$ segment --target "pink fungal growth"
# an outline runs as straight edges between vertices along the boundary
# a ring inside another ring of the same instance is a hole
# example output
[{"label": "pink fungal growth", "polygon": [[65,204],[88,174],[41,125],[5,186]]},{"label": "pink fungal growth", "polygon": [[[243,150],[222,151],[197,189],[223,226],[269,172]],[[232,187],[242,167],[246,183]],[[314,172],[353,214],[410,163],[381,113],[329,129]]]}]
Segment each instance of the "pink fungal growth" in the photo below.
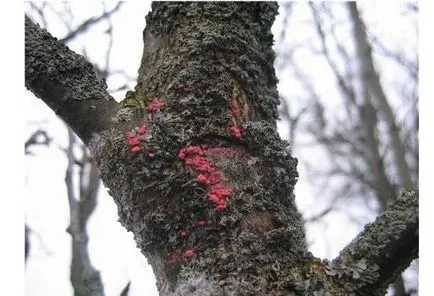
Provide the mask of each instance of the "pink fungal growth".
[{"label": "pink fungal growth", "polygon": [[142,127],[137,127],[133,130],[131,132],[127,132],[126,136],[127,138],[127,142],[131,149],[131,152],[136,153],[138,153],[144,150],[144,148],[142,148],[141,143],[145,140],[145,136],[148,130],[147,126],[145,125],[140,126]]},{"label": "pink fungal growth", "polygon": [[184,231],[180,231],[179,236],[182,238],[187,238],[189,234],[188,233],[187,231],[183,230]]},{"label": "pink fungal growth", "polygon": [[208,200],[214,204],[218,211],[222,212],[227,207],[227,203],[226,199],[232,194],[232,190],[224,185],[224,179],[222,173],[215,167],[214,167],[209,158],[207,152],[211,152],[212,154],[213,149],[220,149],[216,148],[208,149],[208,146],[190,146],[183,147],[178,154],[179,159],[183,161],[186,166],[188,172],[194,176],[196,176],[196,179],[205,186],[207,193]]},{"label": "pink fungal growth", "polygon": [[241,112],[238,103],[236,99],[232,99],[230,103],[230,110],[232,114],[237,121],[241,119]]},{"label": "pink fungal growth", "polygon": [[169,259],[168,257],[168,263],[172,265],[176,264],[180,261],[181,257],[178,255],[173,253],[168,255]]},{"label": "pink fungal growth", "polygon": [[238,102],[234,97],[230,102],[229,110],[232,116],[232,120],[228,123],[227,129],[228,131],[235,139],[240,140],[242,139],[241,129],[239,126],[239,122],[241,122],[245,121],[242,116],[240,106],[239,108]]},{"label": "pink fungal growth", "polygon": [[226,203],[222,204],[218,204],[217,207],[217,211],[222,212],[226,209],[227,205]]},{"label": "pink fungal growth", "polygon": [[154,98],[154,100],[147,106],[147,110],[149,113],[153,113],[160,109],[165,107],[165,102]]},{"label": "pink fungal growth", "polygon": [[194,250],[190,249],[186,249],[184,252],[184,256],[187,258],[191,258],[191,257],[195,256],[195,254]]},{"label": "pink fungal growth", "polygon": [[238,140],[241,140],[242,138],[241,129],[235,126],[230,126],[228,129],[231,134]]},{"label": "pink fungal growth", "polygon": [[140,128],[139,129],[138,134],[141,135],[145,135],[147,132],[147,127],[148,126],[144,125]]},{"label": "pink fungal growth", "polygon": [[131,151],[135,153],[137,153],[141,152],[141,147],[139,146],[135,146],[131,148]]},{"label": "pink fungal growth", "polygon": [[154,158],[155,157],[155,153],[152,153],[152,152],[148,154],[149,159],[150,158]]},{"label": "pink fungal growth", "polygon": [[131,138],[128,141],[128,143],[131,147],[140,145],[141,142],[139,138],[135,137]]},{"label": "pink fungal growth", "polygon": [[201,227],[206,225],[206,221],[204,220],[199,220],[198,222],[197,220],[197,225]]},{"label": "pink fungal growth", "polygon": [[207,186],[210,185],[210,182],[204,175],[200,174],[197,176],[197,180]]}]

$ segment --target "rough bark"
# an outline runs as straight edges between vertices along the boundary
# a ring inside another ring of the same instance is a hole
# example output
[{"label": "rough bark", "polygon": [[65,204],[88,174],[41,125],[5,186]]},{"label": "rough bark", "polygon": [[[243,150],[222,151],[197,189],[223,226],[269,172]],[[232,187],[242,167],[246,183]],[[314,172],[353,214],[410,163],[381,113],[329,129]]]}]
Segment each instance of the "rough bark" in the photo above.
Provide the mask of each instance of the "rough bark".
[{"label": "rough bark", "polygon": [[104,83],[98,79],[91,64],[81,56],[71,51],[68,47],[35,24],[26,16],[25,21],[25,86],[40,98],[61,118],[65,121],[84,142],[88,141],[92,133],[106,129],[110,124],[110,120],[119,107],[116,101],[106,92]]},{"label": "rough bark", "polygon": [[418,227],[419,220],[418,213],[418,190],[411,190],[404,193],[402,197],[399,199],[373,223],[367,225],[362,233],[348,245],[332,263],[331,265],[335,267],[336,272],[342,264],[341,274],[349,274],[351,264],[357,265],[363,268],[352,275],[354,283],[361,279],[366,282],[357,288],[356,295],[384,295],[389,284],[393,282],[396,278],[410,263],[412,259],[418,257],[418,242],[419,238]]},{"label": "rough bark", "polygon": [[[119,219],[126,229],[133,232],[137,244],[153,267],[160,295],[353,295],[378,281],[391,278],[399,266],[384,264],[382,254],[403,256],[410,260],[417,255],[417,241],[408,242],[412,252],[386,253],[389,243],[380,255],[372,255],[369,249],[349,246],[352,252],[334,265],[315,258],[307,251],[301,217],[295,205],[293,191],[298,175],[296,170],[297,160],[291,156],[287,142],[280,139],[276,131],[278,95],[273,64],[272,36],[270,29],[277,11],[276,3],[206,2],[155,2],[147,18],[147,26],[144,31],[144,51],[135,92],[129,92],[115,116],[103,120],[105,129],[94,128],[84,134],[103,181],[118,206]],[[392,209],[390,215],[402,217],[402,226],[417,219],[416,203],[409,203],[409,207]],[[386,231],[388,215],[383,215],[372,225]],[[365,231],[369,243],[380,245],[369,228]],[[406,232],[392,229],[393,238],[398,242]],[[399,215],[402,210],[414,210],[414,216]],[[60,116],[68,111],[69,106],[60,104]],[[26,42],[26,60],[33,57],[34,51],[30,49],[28,55]],[[366,255],[366,263],[379,264],[365,266],[359,262]],[[342,266],[349,270],[344,276],[340,273]],[[377,294],[381,289],[376,286],[371,289]]]}]

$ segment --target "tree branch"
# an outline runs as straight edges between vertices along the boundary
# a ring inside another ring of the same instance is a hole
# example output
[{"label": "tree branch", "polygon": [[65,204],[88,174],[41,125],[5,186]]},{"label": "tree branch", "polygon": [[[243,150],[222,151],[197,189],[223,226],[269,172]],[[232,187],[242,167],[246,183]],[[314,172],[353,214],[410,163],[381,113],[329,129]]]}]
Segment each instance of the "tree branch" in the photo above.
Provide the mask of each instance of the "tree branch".
[{"label": "tree branch", "polygon": [[35,24],[26,15],[25,20],[25,83],[27,88],[40,98],[60,117],[64,120],[86,144],[89,140],[92,134],[109,128],[111,123],[110,119],[118,109],[119,104],[108,94],[102,82],[98,80],[91,64],[81,56],[75,53],[62,43]]},{"label": "tree branch", "polygon": [[95,24],[103,20],[108,18],[114,13],[120,9],[124,2],[118,2],[118,3],[112,10],[108,11],[106,11],[101,15],[97,17],[93,17],[88,19],[81,24],[75,29],[72,31],[66,36],[59,41],[66,43],[77,37],[77,35],[84,33]]},{"label": "tree branch", "polygon": [[37,130],[26,140],[25,145],[25,154],[32,154],[29,150],[30,147],[36,145],[41,145],[48,146],[52,140],[48,135],[46,131],[42,130]]},{"label": "tree branch", "polygon": [[419,243],[419,232],[418,225],[419,221],[418,210],[418,189],[406,191],[400,199],[399,199],[373,223],[365,227],[364,231],[357,236],[340,254],[331,264],[334,271],[341,270],[349,276],[348,272],[353,272],[352,277],[348,280],[353,283],[356,278],[359,283],[356,295],[374,295],[373,291],[383,292],[410,263],[414,259],[418,257]]}]

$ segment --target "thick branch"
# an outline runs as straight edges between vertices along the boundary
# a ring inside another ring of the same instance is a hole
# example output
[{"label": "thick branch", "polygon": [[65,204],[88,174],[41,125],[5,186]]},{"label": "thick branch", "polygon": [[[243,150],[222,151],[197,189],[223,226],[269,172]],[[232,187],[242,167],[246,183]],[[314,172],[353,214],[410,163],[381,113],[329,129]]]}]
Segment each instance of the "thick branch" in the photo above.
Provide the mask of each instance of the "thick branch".
[{"label": "thick branch", "polygon": [[106,91],[103,83],[99,81],[93,70],[92,65],[81,56],[75,53],[62,43],[35,24],[26,16],[25,21],[25,83],[27,88],[40,98],[60,117],[65,121],[84,142],[88,142],[91,134],[107,129],[110,125],[112,116],[118,109],[118,104]]},{"label": "thick branch", "polygon": [[418,257],[419,243],[419,232],[418,225],[419,221],[418,210],[418,189],[408,191],[399,199],[373,223],[365,227],[365,230],[351,243],[347,246],[333,262],[332,266],[337,269],[347,270],[344,273],[352,270],[357,272],[356,277],[354,273],[349,281],[354,282],[355,279],[360,281],[356,295],[367,295],[367,293],[372,296],[374,291],[383,292],[387,289],[388,284],[392,283],[396,278],[410,263],[414,259]]}]

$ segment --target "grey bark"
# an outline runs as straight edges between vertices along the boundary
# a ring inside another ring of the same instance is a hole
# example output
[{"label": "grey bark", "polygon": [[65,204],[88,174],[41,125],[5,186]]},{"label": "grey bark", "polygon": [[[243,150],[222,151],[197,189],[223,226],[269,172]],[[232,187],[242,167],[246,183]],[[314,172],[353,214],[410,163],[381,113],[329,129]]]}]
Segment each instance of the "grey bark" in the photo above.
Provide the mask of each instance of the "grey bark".
[{"label": "grey bark", "polygon": [[[417,218],[417,200],[414,194],[406,199],[407,207],[397,206],[360,234],[359,241],[366,237],[369,243],[381,245],[372,233],[377,230],[392,231],[390,241],[381,248],[362,248],[357,241],[348,260],[338,258],[334,265],[313,257],[307,250],[301,218],[294,201],[293,189],[297,179],[296,160],[289,152],[288,143],[280,139],[276,131],[278,97],[273,66],[274,54],[271,47],[273,40],[270,29],[277,11],[276,3],[154,2],[144,32],[144,51],[135,92],[130,92],[116,115],[106,114],[109,118],[95,118],[105,123],[80,134],[86,141],[104,182],[117,205],[120,221],[134,236],[138,246],[153,267],[160,295],[350,295],[369,290],[374,296],[386,292],[381,285],[373,285],[393,278],[402,265],[385,259],[397,255],[409,261],[417,255],[417,241],[408,241],[408,247],[399,254],[393,253],[393,242],[405,240],[408,233],[418,235],[413,221]],[[230,192],[223,209],[217,210],[209,195],[217,186]],[[30,58],[29,67],[39,60],[30,42],[26,61]],[[390,227],[390,217],[400,217],[397,229]],[[60,103],[60,115],[65,117],[69,106]],[[353,257],[374,264],[366,267],[358,261],[354,264]],[[109,100],[101,100],[102,110],[112,105]],[[84,80],[94,85],[95,78],[84,75]],[[350,272],[345,277],[340,272],[342,266]],[[38,28],[29,24],[29,35]],[[90,110],[84,100],[82,111]],[[131,138],[135,138],[140,144],[132,144]],[[403,215],[403,210],[410,211],[412,215]],[[406,233],[402,228],[408,225]]]},{"label": "grey bark", "polygon": [[[418,214],[418,190],[411,190],[406,192],[372,224],[365,226],[363,233],[354,239],[340,254],[331,264],[337,268],[342,265],[344,269],[340,271],[345,274],[352,268],[347,268],[353,264],[364,270],[357,270],[358,275],[352,274],[353,278],[361,277],[370,278],[370,272],[378,272],[375,280],[371,280],[362,287],[357,290],[356,295],[383,295],[385,290],[410,263],[412,259],[418,256],[418,241],[419,239],[418,228],[419,219]],[[363,257],[359,256],[364,253]]]},{"label": "grey bark", "polygon": [[25,21],[25,86],[40,98],[60,117],[73,128],[74,132],[85,142],[89,140],[92,133],[104,130],[110,123],[110,119],[117,110],[118,103],[106,92],[104,83],[97,78],[92,65],[81,56],[73,52],[65,45],[35,24],[26,16]]}]

